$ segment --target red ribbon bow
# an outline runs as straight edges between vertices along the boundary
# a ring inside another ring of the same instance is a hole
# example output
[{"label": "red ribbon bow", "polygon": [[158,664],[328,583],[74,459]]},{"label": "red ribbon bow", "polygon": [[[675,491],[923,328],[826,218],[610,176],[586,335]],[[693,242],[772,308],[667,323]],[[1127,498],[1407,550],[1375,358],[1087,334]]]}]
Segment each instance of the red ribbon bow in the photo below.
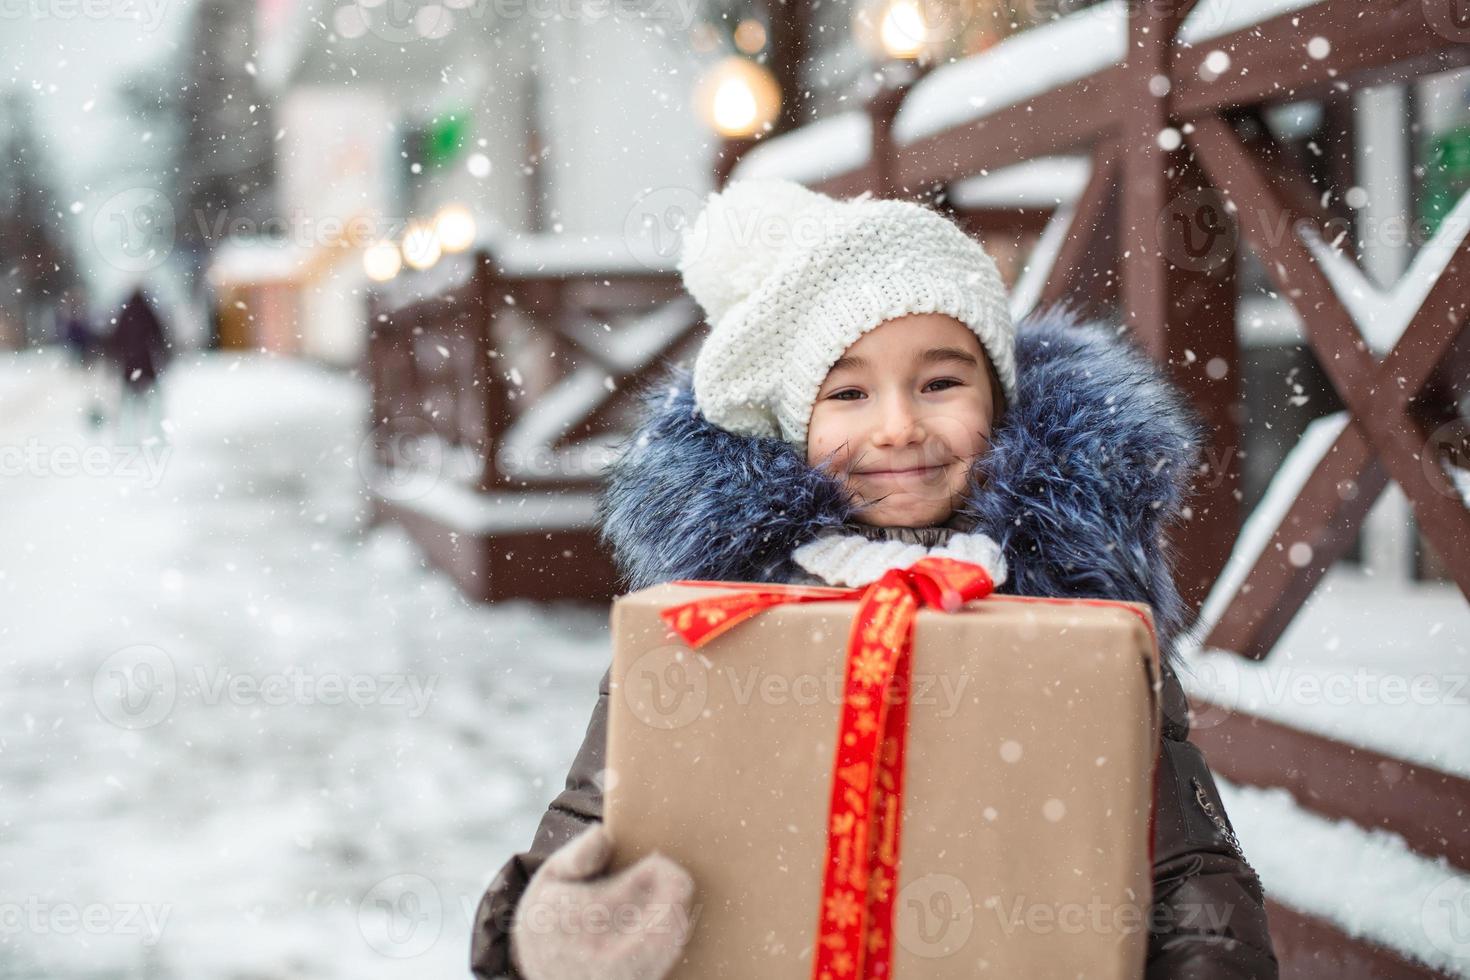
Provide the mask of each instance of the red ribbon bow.
[{"label": "red ribbon bow", "polygon": [[[930,556],[902,569],[891,569],[866,588],[841,589],[764,586],[693,601],[660,611],[663,620],[695,650],[770,606],[792,603],[860,600],[849,639],[844,686],[830,796],[823,886],[812,975],[815,980],[864,980],[892,975],[893,912],[898,869],[913,625],[918,608],[929,607],[951,612],[992,592],[995,584],[985,568],[969,562]],[[677,584],[728,587],[731,583],[681,579]]]}]

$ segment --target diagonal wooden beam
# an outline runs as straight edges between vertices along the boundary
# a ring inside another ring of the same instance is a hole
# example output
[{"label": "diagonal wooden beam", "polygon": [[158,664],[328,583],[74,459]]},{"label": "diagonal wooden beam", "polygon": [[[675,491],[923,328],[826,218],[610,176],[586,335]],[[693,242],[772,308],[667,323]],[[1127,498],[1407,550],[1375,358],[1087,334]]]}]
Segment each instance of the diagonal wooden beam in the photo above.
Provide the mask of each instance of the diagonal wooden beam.
[{"label": "diagonal wooden beam", "polygon": [[1099,304],[1112,289],[1088,275],[1102,265],[1095,260],[1099,251],[1116,250],[1116,242],[1110,245],[1106,239],[1112,232],[1121,148],[1116,138],[1099,141],[1092,151],[1092,167],[1088,182],[1076,201],[1067,235],[1049,271],[1037,305],[1043,307],[1081,296]]},{"label": "diagonal wooden beam", "polygon": [[[687,327],[677,332],[658,348],[656,352],[631,372],[619,377],[617,383],[620,391],[633,392],[643,388],[665,369],[668,360],[677,360],[677,354],[684,348],[697,349],[696,340],[702,339],[704,323],[697,311],[692,311]],[[617,399],[609,399],[587,417],[568,429],[561,441],[568,441],[611,429],[623,407]]]},{"label": "diagonal wooden beam", "polygon": [[900,187],[916,188],[945,183],[973,175],[982,167],[993,170],[1040,157],[1073,151],[1109,136],[1124,114],[1120,100],[1123,66],[1116,66],[1040,94],[1023,103],[1002,108],[975,121],[964,123],[909,144],[897,146],[893,177]]},{"label": "diagonal wooden beam", "polygon": [[[1339,356],[1322,366],[1407,497],[1423,534],[1444,556],[1443,561],[1466,596],[1470,599],[1470,511],[1457,496],[1449,492],[1438,472],[1429,475],[1439,462],[1425,460],[1431,426],[1406,410],[1407,401],[1417,394],[1394,369],[1398,364],[1423,377],[1433,371],[1433,364],[1423,361],[1427,352],[1436,352],[1442,358],[1465,328],[1467,320],[1466,288],[1470,288],[1470,235],[1462,239],[1431,293],[1432,302],[1423,303],[1383,362],[1375,362],[1355,322],[1291,225],[1292,233],[1281,237],[1275,252],[1286,260],[1267,265],[1285,290],[1289,271],[1298,268],[1297,287],[1309,283],[1312,294],[1329,297],[1318,301],[1318,310],[1327,304],[1334,313],[1329,325],[1335,337],[1351,338],[1359,356],[1345,360]],[[1275,184],[1305,185],[1305,178],[1283,159],[1274,162]],[[1310,331],[1321,324],[1306,315],[1307,307],[1299,306]]]},{"label": "diagonal wooden beam", "polygon": [[[1302,315],[1309,340],[1325,372],[1395,482],[1402,487],[1427,538],[1434,543],[1461,589],[1470,597],[1470,510],[1427,479],[1422,456],[1428,439],[1423,426],[1405,412],[1396,394],[1389,405],[1375,392],[1399,382],[1387,372],[1397,363],[1425,370],[1419,358],[1409,352],[1426,332],[1432,348],[1444,350],[1464,327],[1464,305],[1454,300],[1470,262],[1470,252],[1460,251],[1442,277],[1450,281],[1415,316],[1396,345],[1405,351],[1376,363],[1347,310],[1295,230],[1293,213],[1259,161],[1251,156],[1228,123],[1216,116],[1195,119],[1194,146],[1206,170],[1237,206],[1237,219],[1277,285]],[[1278,180],[1302,182],[1283,161],[1276,161],[1273,176]]]},{"label": "diagonal wooden beam", "polygon": [[1460,243],[1444,272],[1435,283],[1404,334],[1411,342],[1399,341],[1383,359],[1378,372],[1381,383],[1374,397],[1395,410],[1401,410],[1424,390],[1437,366],[1444,362],[1470,324],[1470,233]]},{"label": "diagonal wooden beam", "polygon": [[1330,567],[1348,552],[1354,532],[1387,485],[1387,478],[1361,428],[1350,420],[1306,481],[1247,574],[1234,600],[1227,605],[1204,642],[1205,647],[1232,651],[1252,659],[1263,659],[1275,646]]}]

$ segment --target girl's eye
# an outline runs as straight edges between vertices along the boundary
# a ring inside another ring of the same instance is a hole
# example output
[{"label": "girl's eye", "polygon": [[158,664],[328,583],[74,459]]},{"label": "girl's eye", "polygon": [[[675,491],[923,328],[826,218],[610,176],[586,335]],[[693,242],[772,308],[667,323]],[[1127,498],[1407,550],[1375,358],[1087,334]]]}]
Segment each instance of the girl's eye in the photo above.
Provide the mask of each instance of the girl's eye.
[{"label": "girl's eye", "polygon": [[[827,396],[831,399],[849,401],[862,396],[862,392],[857,389],[846,389]],[[942,386],[939,390],[946,390],[951,387],[960,385],[963,383],[954,378],[943,378],[932,381],[925,385],[926,390],[936,385]],[[854,398],[843,397],[849,395],[854,396]]]}]

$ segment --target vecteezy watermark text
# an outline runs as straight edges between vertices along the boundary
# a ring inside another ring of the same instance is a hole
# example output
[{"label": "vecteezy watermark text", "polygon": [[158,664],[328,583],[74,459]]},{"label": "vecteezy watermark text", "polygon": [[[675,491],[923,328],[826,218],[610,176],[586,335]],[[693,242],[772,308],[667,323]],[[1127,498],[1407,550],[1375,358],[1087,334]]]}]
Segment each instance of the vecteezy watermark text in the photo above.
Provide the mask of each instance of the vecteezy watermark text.
[{"label": "vecteezy watermark text", "polygon": [[0,901],[0,935],[14,935],[25,933],[36,935],[90,935],[139,936],[142,945],[153,946],[159,941],[172,911],[172,905],[129,902],[100,902],[82,903],[43,901],[34,895],[22,901]]},{"label": "vecteezy watermark text", "polygon": [[160,25],[170,0],[0,0],[0,20],[43,20],[74,21],[129,20],[137,22],[146,30],[154,30]]},{"label": "vecteezy watermark text", "polygon": [[76,477],[119,477],[138,480],[148,489],[158,486],[172,450],[171,446],[160,441],[139,445],[48,445],[33,437],[22,445],[0,445],[0,477],[32,476],[69,478]]},{"label": "vecteezy watermark text", "polygon": [[425,715],[436,693],[440,675],[397,672],[309,671],[293,665],[280,671],[261,674],[236,673],[224,667],[194,667],[191,684],[187,684],[167,652],[151,644],[138,644],[113,652],[95,671],[92,681],[93,700],[100,717],[120,727],[136,731],[155,726],[169,717],[180,698],[189,698],[211,707],[220,705],[281,707],[310,706],[402,707],[411,720]]}]

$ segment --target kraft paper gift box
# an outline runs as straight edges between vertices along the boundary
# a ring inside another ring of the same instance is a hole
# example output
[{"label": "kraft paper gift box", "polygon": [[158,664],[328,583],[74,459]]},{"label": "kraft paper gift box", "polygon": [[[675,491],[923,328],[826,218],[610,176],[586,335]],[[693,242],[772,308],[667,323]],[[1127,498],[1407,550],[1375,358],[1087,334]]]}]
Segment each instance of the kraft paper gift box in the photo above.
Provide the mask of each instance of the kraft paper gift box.
[{"label": "kraft paper gift box", "polygon": [[[1031,599],[991,595],[949,612],[925,607],[914,615],[896,894],[892,895],[891,974],[899,980],[1093,978],[1142,978],[1148,937],[1154,768],[1159,736],[1158,659],[1149,607],[1140,603]],[[656,849],[688,869],[696,889],[690,917],[647,915],[649,927],[693,929],[676,980],[812,978],[818,922],[823,908],[829,806],[850,636],[858,599],[773,605],[693,650],[659,616],[664,610],[710,596],[771,588],[747,583],[669,583],[621,596],[614,604],[604,817],[615,844],[613,868],[623,868]],[[838,959],[833,980],[853,980]],[[801,589],[807,593],[852,593],[857,590]]]}]

